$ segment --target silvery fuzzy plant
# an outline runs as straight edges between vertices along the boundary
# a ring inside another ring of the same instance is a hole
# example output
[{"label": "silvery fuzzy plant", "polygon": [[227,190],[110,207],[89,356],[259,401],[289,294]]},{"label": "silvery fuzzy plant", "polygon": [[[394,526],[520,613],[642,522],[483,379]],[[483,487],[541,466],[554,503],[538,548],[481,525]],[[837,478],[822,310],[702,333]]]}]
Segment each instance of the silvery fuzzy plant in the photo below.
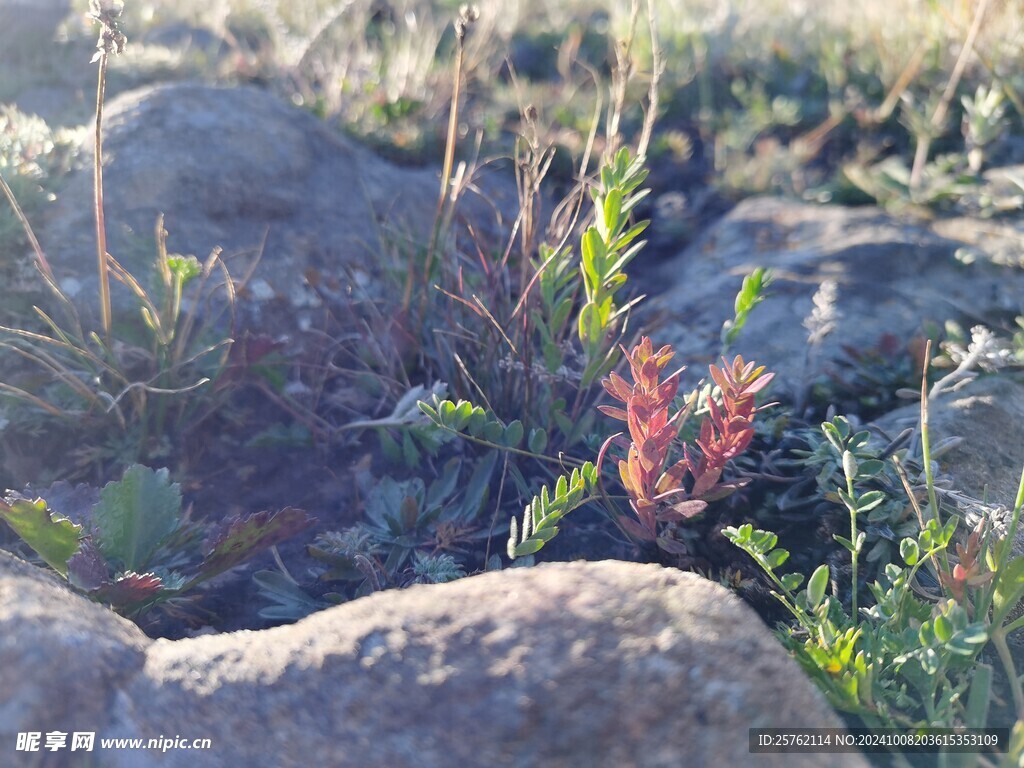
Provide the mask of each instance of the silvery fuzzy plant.
[{"label": "silvery fuzzy plant", "polygon": [[[389,588],[418,583],[444,583],[464,576],[472,547],[479,542],[488,539],[493,531],[481,517],[490,496],[490,483],[498,455],[493,452],[475,462],[471,473],[465,471],[468,463],[457,457],[448,461],[437,478],[427,486],[418,476],[401,482],[387,475],[374,482],[363,481],[364,519],[347,529],[320,533],[308,548],[309,555],[324,565],[316,575],[319,582],[343,585],[344,593],[333,593],[327,598],[335,602]],[[271,604],[260,613],[266,618],[281,619],[298,618],[326,604],[312,598],[286,575],[266,572],[256,575],[261,593]]]}]

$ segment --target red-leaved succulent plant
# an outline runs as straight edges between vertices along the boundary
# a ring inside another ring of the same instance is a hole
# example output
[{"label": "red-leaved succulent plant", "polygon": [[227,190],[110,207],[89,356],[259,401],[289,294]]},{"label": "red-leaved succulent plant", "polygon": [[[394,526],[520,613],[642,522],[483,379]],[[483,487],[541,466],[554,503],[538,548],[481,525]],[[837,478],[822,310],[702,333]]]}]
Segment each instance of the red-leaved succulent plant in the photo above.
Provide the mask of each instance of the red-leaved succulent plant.
[{"label": "red-leaved succulent plant", "polygon": [[[631,370],[633,385],[614,372],[602,382],[606,390],[626,407],[598,406],[605,415],[627,422],[629,442],[619,432],[607,440],[601,450],[598,461],[599,467],[610,445],[617,444],[626,449],[626,458],[618,462],[619,473],[637,520],[623,518],[619,521],[626,532],[642,540],[657,541],[665,548],[674,550],[673,541],[659,539],[658,523],[684,520],[700,514],[710,501],[723,498],[737,489],[741,484],[720,482],[726,463],[746,450],[754,435],[753,420],[756,414],[755,395],[769,383],[774,375],[737,356],[730,365],[723,357],[723,367],[709,366],[710,374],[721,392],[722,406],[711,399],[696,444],[699,451],[683,443],[681,459],[665,469],[672,445],[678,434],[678,421],[689,409],[689,404],[669,417],[669,409],[678,391],[683,367],[661,381],[661,374],[674,353],[668,344],[655,352],[650,338],[645,337],[630,351],[623,350]],[[688,473],[693,481],[689,491],[683,484]]]}]

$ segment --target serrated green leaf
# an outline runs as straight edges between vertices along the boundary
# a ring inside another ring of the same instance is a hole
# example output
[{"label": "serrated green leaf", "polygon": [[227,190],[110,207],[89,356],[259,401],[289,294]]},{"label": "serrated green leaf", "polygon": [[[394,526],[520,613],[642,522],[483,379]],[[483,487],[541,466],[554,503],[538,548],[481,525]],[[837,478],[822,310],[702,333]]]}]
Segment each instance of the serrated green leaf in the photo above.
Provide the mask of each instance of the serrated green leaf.
[{"label": "serrated green leaf", "polygon": [[45,501],[40,499],[33,501],[17,499],[9,502],[0,500],[0,515],[22,540],[31,548],[51,567],[63,576],[67,577],[67,563],[79,549],[79,542],[82,535],[82,527],[73,523],[68,519],[49,512]]},{"label": "serrated green leaf", "polygon": [[149,569],[150,559],[159,547],[178,527],[181,521],[181,497],[179,484],[170,482],[168,469],[153,470],[141,465],[133,465],[126,470],[121,480],[109,483],[102,489],[99,502],[93,512],[96,527],[95,542],[99,550],[107,559],[120,562],[126,571],[142,572]]}]

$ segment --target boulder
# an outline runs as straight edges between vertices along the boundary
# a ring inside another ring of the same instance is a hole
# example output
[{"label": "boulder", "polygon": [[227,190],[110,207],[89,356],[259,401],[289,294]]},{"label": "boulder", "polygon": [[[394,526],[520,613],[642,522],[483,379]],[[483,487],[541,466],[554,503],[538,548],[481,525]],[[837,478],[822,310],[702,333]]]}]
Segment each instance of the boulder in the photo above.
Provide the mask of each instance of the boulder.
[{"label": "boulder", "polygon": [[[7,557],[0,559],[0,649],[4,650],[0,727],[4,744],[19,730],[48,731],[57,720],[42,705],[95,712],[98,762],[114,767],[271,765],[282,768],[316,765],[450,766],[454,765],[819,766],[821,755],[748,755],[749,727],[832,727],[841,722],[754,612],[722,587],[690,573],[623,562],[554,564],[489,573],[455,582],[380,593],[323,611],[292,626],[150,643],[128,623],[72,594],[43,572]],[[154,738],[211,739],[210,750],[100,749],[99,738]],[[830,755],[830,766],[866,766],[860,754]],[[39,702],[32,717],[22,714],[22,701]]]},{"label": "boulder", "polygon": [[127,679],[142,672],[146,649],[151,643],[136,625],[72,592],[60,578],[0,550],[0,742],[4,749],[4,765],[32,765],[21,761],[9,762],[18,732],[95,732],[106,725],[116,692],[125,685]]},{"label": "boulder", "polygon": [[[1019,437],[1024,426],[1024,385],[1006,375],[991,375],[979,378],[961,389],[933,398],[929,405],[929,432],[933,447],[945,438],[958,437],[962,440],[939,459],[943,473],[949,476],[954,490],[1012,510],[1024,465],[1024,444]],[[914,404],[894,411],[878,421],[879,425],[892,434],[916,425],[920,416],[920,405]],[[1024,554],[1024,530],[1020,530],[1016,538],[1014,551],[1016,555]]]},{"label": "boulder", "polygon": [[[1004,259],[985,250],[985,241],[972,242],[973,229],[898,219],[876,208],[825,207],[772,198],[754,198],[741,203],[684,252],[660,268],[660,282],[669,288],[652,302],[656,342],[673,344],[686,362],[705,363],[717,359],[722,323],[733,316],[734,299],[745,275],[758,266],[773,268],[776,278],[765,301],[753,311],[733,351],[766,364],[777,373],[772,396],[795,397],[847,347],[874,348],[886,333],[908,341],[926,323],[969,317],[968,326],[987,316],[1019,311],[1024,282],[1024,272],[1007,266]],[[830,321],[835,325],[808,361],[808,327],[814,313],[820,325]],[[828,280],[834,285],[834,298],[828,303],[821,292],[817,308],[813,297]],[[971,244],[970,258],[958,259],[956,253]]]},{"label": "boulder", "polygon": [[[147,285],[156,253],[154,232],[157,216],[164,213],[170,251],[205,258],[214,247],[222,247],[235,278],[241,276],[250,260],[236,256],[261,257],[243,299],[257,317],[260,308],[279,302],[290,320],[301,324],[303,313],[320,304],[322,295],[310,290],[310,280],[345,297],[355,275],[357,286],[381,269],[382,238],[400,249],[423,247],[431,233],[439,185],[437,170],[398,168],[328,128],[321,120],[256,87],[220,88],[190,82],[149,87],[125,93],[109,101],[104,114],[104,182],[109,253]],[[86,156],[83,169],[69,178],[43,221],[40,238],[63,288],[80,304],[90,309],[96,302],[95,231],[93,223],[91,156]],[[470,199],[465,208],[495,221],[493,208],[483,215],[484,202]],[[132,305],[130,293],[116,285],[112,298],[123,307]],[[494,195],[514,194],[514,188],[496,190]],[[486,233],[488,222],[476,222]]]},{"label": "boulder", "polygon": [[26,57],[37,57],[40,48],[52,43],[59,25],[71,12],[71,0],[0,0],[0,62],[7,65],[24,63]]}]

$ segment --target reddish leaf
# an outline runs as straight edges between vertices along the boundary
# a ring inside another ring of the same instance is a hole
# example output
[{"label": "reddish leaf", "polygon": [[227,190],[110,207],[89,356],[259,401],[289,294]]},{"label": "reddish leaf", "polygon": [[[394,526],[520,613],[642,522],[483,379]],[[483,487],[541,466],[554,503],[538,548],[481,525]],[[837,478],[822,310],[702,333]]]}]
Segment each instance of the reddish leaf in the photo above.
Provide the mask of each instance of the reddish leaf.
[{"label": "reddish leaf", "polygon": [[621,376],[614,372],[611,372],[608,379],[606,379],[602,382],[606,390],[613,396],[625,403],[632,395],[632,388]]},{"label": "reddish leaf", "polygon": [[678,521],[692,518],[700,514],[706,509],[708,502],[703,500],[693,499],[689,499],[672,505],[659,513],[658,518],[664,521]]},{"label": "reddish leaf", "polygon": [[716,385],[724,392],[730,389],[729,382],[726,376],[725,372],[713,365],[709,366],[709,372]]},{"label": "reddish leaf", "polygon": [[674,488],[681,487],[685,476],[690,466],[688,460],[685,458],[674,464],[667,470],[663,473],[656,486],[657,493],[665,493]]},{"label": "reddish leaf", "polygon": [[661,456],[655,441],[649,438],[640,446],[639,457],[641,465],[645,472],[650,472],[661,465]]},{"label": "reddish leaf", "polygon": [[657,388],[654,396],[666,406],[675,398],[679,385],[679,379],[677,375],[661,383]]},{"label": "reddish leaf", "polygon": [[718,501],[727,497],[746,485],[749,481],[743,480],[728,483],[724,483],[716,485],[707,492],[701,494],[701,499],[710,502]]},{"label": "reddish leaf", "polygon": [[112,583],[105,584],[90,594],[93,598],[102,602],[121,607],[141,603],[155,598],[163,589],[163,584],[160,578],[153,573],[141,574],[128,571],[121,575]]},{"label": "reddish leaf", "polygon": [[773,379],[775,375],[774,373],[768,373],[756,379],[744,388],[745,393],[752,395],[764,389]]},{"label": "reddish leaf", "polygon": [[620,475],[620,480],[626,490],[631,496],[637,496],[637,491],[634,487],[629,471],[627,460],[620,460],[618,463],[618,467]]},{"label": "reddish leaf", "polygon": [[85,591],[94,591],[109,581],[110,576],[109,565],[92,543],[91,539],[86,538],[81,541],[78,551],[68,560],[68,581],[74,586]]},{"label": "reddish leaf", "polygon": [[656,537],[639,523],[627,517],[622,516],[618,521],[627,534],[641,541],[653,541]]},{"label": "reddish leaf", "polygon": [[601,405],[597,407],[599,411],[608,416],[615,419],[625,421],[627,420],[627,413],[624,409],[612,406]]},{"label": "reddish leaf", "polygon": [[693,497],[704,497],[707,492],[711,490],[722,474],[722,467],[713,467],[699,477],[696,481],[692,490]]},{"label": "reddish leaf", "polygon": [[663,536],[657,539],[657,544],[659,548],[670,554],[677,555],[686,554],[688,551],[685,542],[683,542]]},{"label": "reddish leaf", "polygon": [[246,560],[261,550],[274,545],[306,529],[316,522],[315,518],[310,517],[302,510],[289,507],[274,513],[263,511],[244,518],[236,517],[228,522],[224,531],[212,542],[196,576],[190,584],[210,578],[231,568]]}]

